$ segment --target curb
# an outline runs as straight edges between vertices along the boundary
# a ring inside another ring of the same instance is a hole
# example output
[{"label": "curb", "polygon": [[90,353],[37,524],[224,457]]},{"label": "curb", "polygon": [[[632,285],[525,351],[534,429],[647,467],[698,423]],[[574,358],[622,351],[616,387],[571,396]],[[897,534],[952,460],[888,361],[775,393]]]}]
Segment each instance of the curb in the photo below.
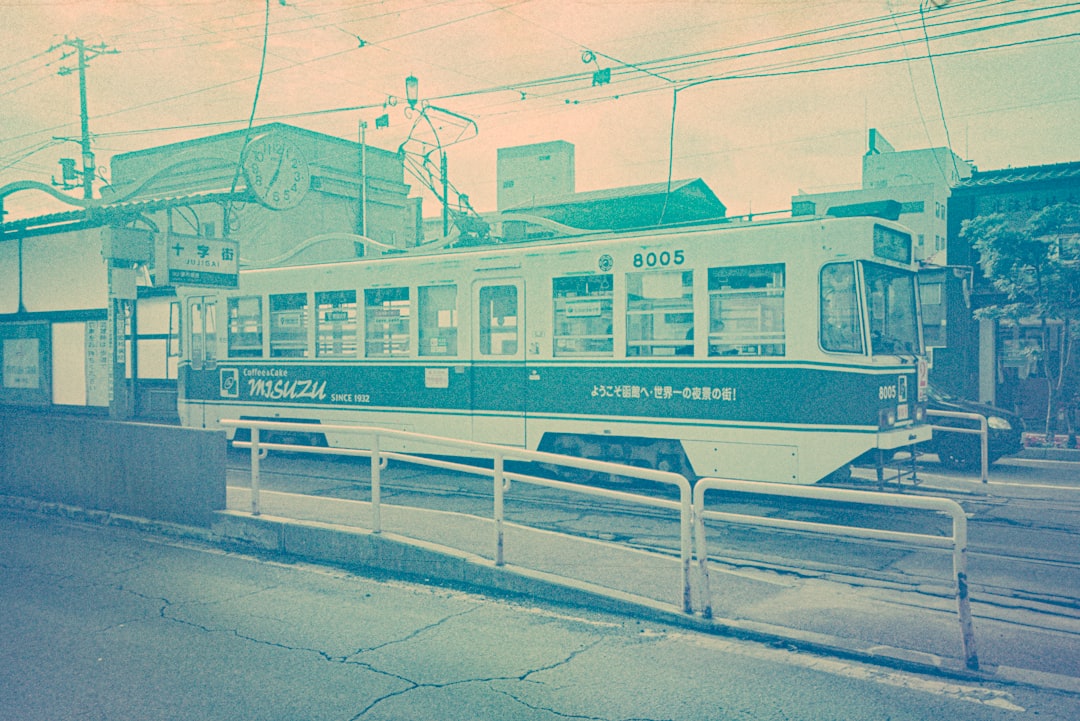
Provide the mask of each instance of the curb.
[{"label": "curb", "polygon": [[1048,448],[1027,447],[1021,450],[1015,457],[1022,459],[1052,460],[1070,462],[1080,462],[1080,449]]}]

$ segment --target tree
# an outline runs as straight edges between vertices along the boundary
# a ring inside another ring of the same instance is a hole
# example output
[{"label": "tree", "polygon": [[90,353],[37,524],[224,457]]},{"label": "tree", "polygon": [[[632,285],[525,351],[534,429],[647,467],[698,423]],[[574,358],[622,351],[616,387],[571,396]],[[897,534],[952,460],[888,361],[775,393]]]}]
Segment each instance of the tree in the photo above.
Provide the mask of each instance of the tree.
[{"label": "tree", "polygon": [[1033,319],[1040,324],[1042,347],[1033,351],[1045,370],[1047,389],[1046,433],[1049,441],[1054,436],[1059,413],[1064,411],[1071,445],[1076,445],[1072,414],[1077,410],[1080,375],[1077,350],[1080,346],[1080,206],[1068,202],[1047,207],[1025,219],[997,214],[976,217],[963,223],[961,235],[979,254],[979,265],[985,277],[1004,297],[1003,302],[987,306],[975,312],[977,317],[1009,319],[1017,323],[1022,319]]}]

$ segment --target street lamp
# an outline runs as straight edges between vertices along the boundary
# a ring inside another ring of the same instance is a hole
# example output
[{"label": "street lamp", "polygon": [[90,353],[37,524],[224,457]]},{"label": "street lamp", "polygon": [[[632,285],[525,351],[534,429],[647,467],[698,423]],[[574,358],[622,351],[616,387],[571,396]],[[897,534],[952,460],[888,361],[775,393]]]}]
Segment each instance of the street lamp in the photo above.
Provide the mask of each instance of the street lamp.
[{"label": "street lamp", "polygon": [[406,94],[406,98],[410,108],[414,109],[416,106],[418,98],[418,80],[415,76],[411,75],[405,79]]}]

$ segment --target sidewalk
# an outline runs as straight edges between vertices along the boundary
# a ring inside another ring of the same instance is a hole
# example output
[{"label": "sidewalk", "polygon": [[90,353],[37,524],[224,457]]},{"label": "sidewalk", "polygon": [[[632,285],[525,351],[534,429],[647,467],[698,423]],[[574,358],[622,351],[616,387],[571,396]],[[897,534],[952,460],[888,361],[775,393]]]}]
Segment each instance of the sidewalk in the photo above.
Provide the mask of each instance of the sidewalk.
[{"label": "sidewalk", "polygon": [[[382,505],[382,533],[372,533],[370,503],[265,491],[261,493],[262,516],[251,516],[248,489],[228,488],[228,511],[221,514],[212,531],[218,542],[244,549],[258,549],[300,558],[500,594],[519,595],[561,603],[597,608],[695,629],[923,671],[1020,683],[1080,693],[1080,619],[1039,612],[1037,608],[997,607],[971,599],[981,671],[973,673],[963,669],[960,631],[948,572],[942,573],[940,586],[918,592],[869,579],[857,586],[830,580],[814,572],[775,572],[715,563],[709,564],[714,619],[682,613],[680,560],[609,543],[505,524],[505,566],[495,567],[493,521],[455,513]],[[693,588],[700,588],[695,563]],[[701,608],[695,591],[694,608]]]}]

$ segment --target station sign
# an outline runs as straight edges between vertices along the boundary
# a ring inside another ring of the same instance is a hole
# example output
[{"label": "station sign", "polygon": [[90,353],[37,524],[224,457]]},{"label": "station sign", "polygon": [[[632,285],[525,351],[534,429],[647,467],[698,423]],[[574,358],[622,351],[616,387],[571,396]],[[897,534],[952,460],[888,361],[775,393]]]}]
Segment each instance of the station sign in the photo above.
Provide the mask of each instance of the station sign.
[{"label": "station sign", "polygon": [[178,285],[223,288],[236,288],[238,284],[239,254],[238,240],[220,239],[170,234],[167,248],[167,257],[168,281],[170,285]]}]

